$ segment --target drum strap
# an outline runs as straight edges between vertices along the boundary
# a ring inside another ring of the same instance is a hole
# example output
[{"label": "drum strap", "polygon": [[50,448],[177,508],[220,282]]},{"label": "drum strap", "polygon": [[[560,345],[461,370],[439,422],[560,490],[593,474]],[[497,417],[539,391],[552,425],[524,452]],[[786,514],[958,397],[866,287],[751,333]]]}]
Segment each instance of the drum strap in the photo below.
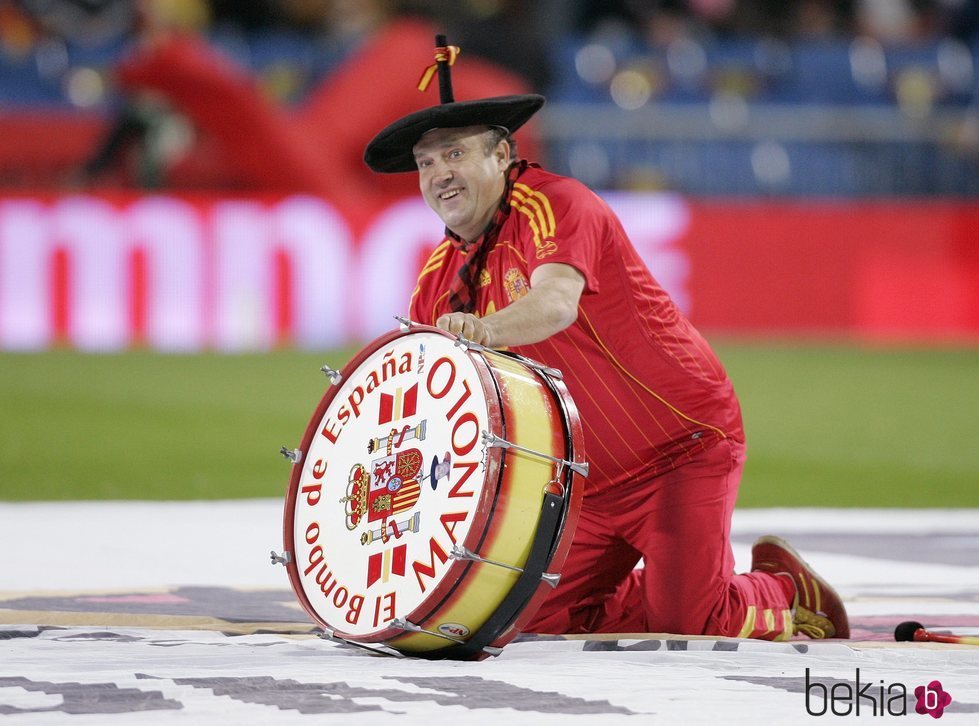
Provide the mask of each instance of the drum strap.
[{"label": "drum strap", "polygon": [[422,658],[472,660],[480,656],[484,648],[498,638],[510,628],[542,583],[542,576],[553,558],[571,495],[569,491],[565,497],[545,493],[541,516],[531,550],[522,572],[511,589],[495,612],[466,643],[434,651],[429,656],[424,652],[411,654]]}]

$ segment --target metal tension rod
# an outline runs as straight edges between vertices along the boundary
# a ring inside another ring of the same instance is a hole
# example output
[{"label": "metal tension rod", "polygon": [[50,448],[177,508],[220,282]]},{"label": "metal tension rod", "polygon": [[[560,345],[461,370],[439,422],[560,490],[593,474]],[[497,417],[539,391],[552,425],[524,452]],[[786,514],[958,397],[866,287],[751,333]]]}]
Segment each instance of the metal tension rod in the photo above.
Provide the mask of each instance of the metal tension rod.
[{"label": "metal tension rod", "polygon": [[318,637],[337,643],[363,649],[376,654],[400,658],[406,658],[405,654],[398,651],[385,645],[378,645],[370,643],[362,643],[337,636],[333,630],[327,628],[323,628],[323,633]]},{"label": "metal tension rod", "polygon": [[[449,553],[449,557],[453,559],[473,561],[499,567],[520,573],[524,573],[524,569],[515,566],[485,558],[460,545],[454,545]],[[541,579],[554,589],[560,581],[560,574],[543,572],[541,575]]]},{"label": "metal tension rod", "polygon": [[453,546],[448,556],[453,559],[474,561],[492,565],[517,572],[522,573],[525,569],[504,563],[484,558],[468,549],[457,544]]},{"label": "metal tension rod", "polygon": [[460,644],[465,644],[467,641],[450,636],[439,632],[427,630],[404,619],[396,618],[390,622],[390,625],[405,631],[420,633],[433,636]]},{"label": "metal tension rod", "polygon": [[563,380],[563,374],[560,369],[554,368],[524,356],[497,350],[482,348],[482,351],[491,353],[511,360],[515,360],[532,369],[536,370],[545,376],[554,379]]},{"label": "metal tension rod", "polygon": [[588,476],[589,466],[587,462],[575,462],[565,459],[563,459],[515,444],[494,434],[484,431],[482,434],[482,439],[486,446],[519,451],[541,459],[553,462],[562,468],[566,466],[579,475],[586,477]]}]

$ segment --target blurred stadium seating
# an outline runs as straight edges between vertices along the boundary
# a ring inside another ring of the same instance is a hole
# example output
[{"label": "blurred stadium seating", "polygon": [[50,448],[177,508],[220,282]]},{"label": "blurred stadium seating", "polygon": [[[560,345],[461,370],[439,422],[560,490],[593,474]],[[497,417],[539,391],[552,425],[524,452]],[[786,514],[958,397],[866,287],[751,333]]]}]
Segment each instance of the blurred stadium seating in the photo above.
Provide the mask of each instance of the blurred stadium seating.
[{"label": "blurred stadium seating", "polygon": [[[599,22],[575,26],[570,17],[581,3],[564,3],[568,30],[551,40],[547,107],[540,126],[550,166],[599,188],[676,190],[690,195],[751,196],[975,196],[979,191],[979,40],[975,34],[944,35],[940,29],[896,40],[850,31],[816,36],[688,32],[657,43],[641,20],[655,17],[656,6],[684,7],[684,3],[646,3],[651,8],[632,22]],[[0,182],[9,188],[61,183],[71,168],[93,154],[100,135],[123,101],[113,85],[113,69],[134,43],[126,33],[100,38],[58,37],[24,28],[23,19],[8,12],[0,18]],[[343,62],[353,42],[281,26],[250,28],[221,22],[207,30],[210,43],[253,74],[272,98],[293,104]],[[949,0],[931,5],[972,5],[971,0]]]},{"label": "blurred stadium seating", "polygon": [[638,42],[616,43],[577,38],[566,40],[559,49],[558,73],[545,130],[551,143],[552,163],[596,186],[670,188],[697,195],[788,195],[843,196],[894,195],[975,195],[979,190],[976,150],[968,144],[979,111],[975,70],[979,59],[979,45],[946,38],[906,47],[886,47],[870,38],[783,42],[770,39],[730,39],[701,43],[688,39],[659,50]]}]

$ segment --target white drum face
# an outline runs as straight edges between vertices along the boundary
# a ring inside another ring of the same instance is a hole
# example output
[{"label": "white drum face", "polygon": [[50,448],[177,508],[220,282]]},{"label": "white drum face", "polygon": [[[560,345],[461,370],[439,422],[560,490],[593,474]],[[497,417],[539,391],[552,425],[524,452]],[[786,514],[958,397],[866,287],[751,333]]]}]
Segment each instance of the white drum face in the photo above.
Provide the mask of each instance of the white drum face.
[{"label": "white drum face", "polygon": [[453,561],[449,556],[454,544],[464,542],[480,504],[486,477],[481,432],[490,430],[490,415],[476,363],[448,337],[429,332],[401,335],[371,354],[347,376],[319,421],[305,455],[295,502],[293,537],[295,566],[305,595],[315,612],[332,629],[353,636],[367,636],[385,630],[394,618],[404,618],[427,599],[443,579]]}]

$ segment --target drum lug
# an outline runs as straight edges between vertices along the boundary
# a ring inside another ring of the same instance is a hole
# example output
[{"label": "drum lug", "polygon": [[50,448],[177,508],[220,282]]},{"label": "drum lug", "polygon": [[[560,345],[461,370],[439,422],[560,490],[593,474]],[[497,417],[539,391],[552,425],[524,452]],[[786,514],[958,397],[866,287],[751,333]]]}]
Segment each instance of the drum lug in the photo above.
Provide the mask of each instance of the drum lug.
[{"label": "drum lug", "polygon": [[455,339],[454,345],[461,348],[482,353],[485,352],[492,352],[492,349],[483,346],[463,337],[460,333]]},{"label": "drum lug", "polygon": [[418,325],[406,317],[395,315],[394,318],[399,324],[400,331],[404,333],[409,331],[412,327]]},{"label": "drum lug", "polygon": [[547,584],[553,589],[556,588],[559,583],[561,577],[559,573],[545,573],[547,572],[541,574],[541,580]]},{"label": "drum lug", "polygon": [[280,448],[280,452],[283,457],[290,460],[293,464],[297,464],[302,460],[303,453],[299,448],[290,450],[284,446]]},{"label": "drum lug", "polygon": [[474,561],[492,565],[517,572],[522,573],[523,569],[514,566],[484,558],[476,554],[464,547],[459,545],[454,545],[449,553],[449,557],[453,559]]},{"label": "drum lug", "polygon": [[574,462],[566,459],[562,459],[534,450],[515,444],[484,430],[482,434],[483,443],[488,447],[493,447],[505,449],[513,449],[546,460],[553,462],[558,465],[558,476],[562,472],[564,467],[568,467],[574,472],[584,477],[588,477],[589,466],[587,462]]},{"label": "drum lug", "polygon": [[339,385],[343,379],[342,373],[326,364],[321,367],[320,371],[324,373],[330,380],[333,385]]},{"label": "drum lug", "polygon": [[271,558],[271,563],[273,566],[277,564],[288,565],[292,560],[291,552],[285,551],[280,555],[273,550],[270,552]]},{"label": "drum lug", "polygon": [[425,629],[404,619],[396,618],[390,622],[391,626],[405,631],[419,633],[429,635],[460,644],[465,644],[466,641],[438,632]]}]

